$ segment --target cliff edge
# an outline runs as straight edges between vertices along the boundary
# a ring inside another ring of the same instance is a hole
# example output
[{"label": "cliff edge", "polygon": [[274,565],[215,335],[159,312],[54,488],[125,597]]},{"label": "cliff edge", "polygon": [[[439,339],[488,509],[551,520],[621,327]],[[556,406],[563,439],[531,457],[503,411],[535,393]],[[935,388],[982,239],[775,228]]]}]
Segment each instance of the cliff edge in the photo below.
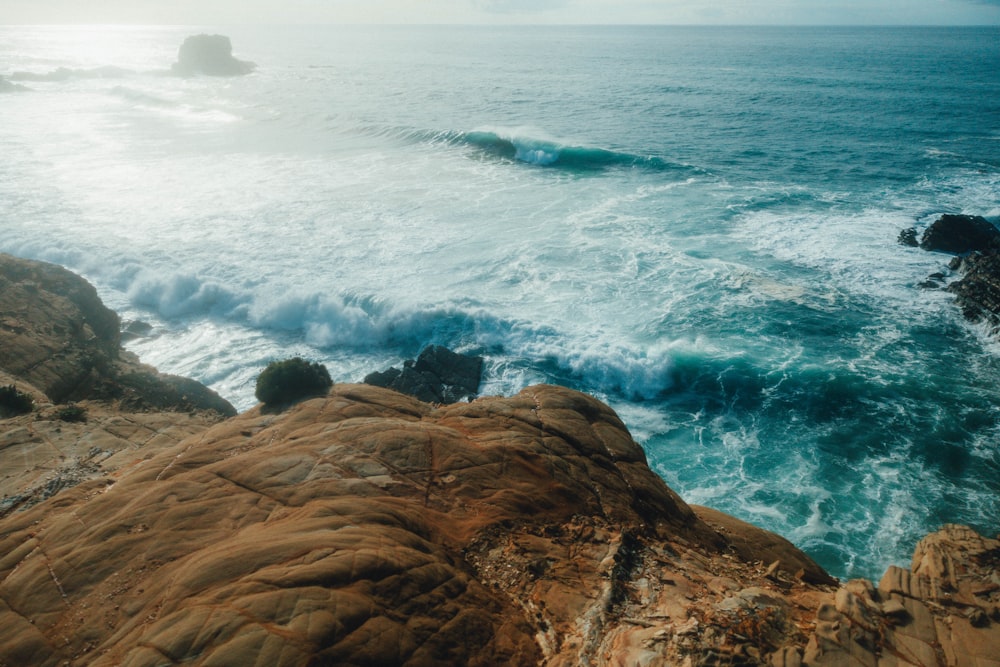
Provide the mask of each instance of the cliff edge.
[{"label": "cliff edge", "polygon": [[[512,397],[483,397],[469,403],[436,406],[379,386],[340,384],[279,414],[257,408],[174,439],[140,433],[89,477],[38,502],[12,508],[0,518],[0,664],[13,665],[769,665],[997,665],[1000,543],[952,525],[920,542],[911,569],[891,568],[878,586],[861,580],[840,584],[785,539],[710,509],[688,506],[649,469],[642,451],[613,410],[589,396],[557,386],[532,386]],[[48,424],[43,410],[0,421],[0,438]],[[89,421],[73,425],[75,438],[86,442],[95,426]],[[0,464],[6,465],[24,449],[0,446]]]}]

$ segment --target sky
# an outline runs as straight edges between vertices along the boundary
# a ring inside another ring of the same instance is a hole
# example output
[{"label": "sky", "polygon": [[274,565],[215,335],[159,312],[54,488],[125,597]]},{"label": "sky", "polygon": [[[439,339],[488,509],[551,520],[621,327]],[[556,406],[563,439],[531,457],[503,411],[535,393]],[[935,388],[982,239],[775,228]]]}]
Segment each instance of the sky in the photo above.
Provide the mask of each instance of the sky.
[{"label": "sky", "polygon": [[1000,25],[1000,0],[483,0],[481,0],[0,0],[0,24],[188,24],[192,25],[357,23],[446,24],[631,24],[826,25]]}]

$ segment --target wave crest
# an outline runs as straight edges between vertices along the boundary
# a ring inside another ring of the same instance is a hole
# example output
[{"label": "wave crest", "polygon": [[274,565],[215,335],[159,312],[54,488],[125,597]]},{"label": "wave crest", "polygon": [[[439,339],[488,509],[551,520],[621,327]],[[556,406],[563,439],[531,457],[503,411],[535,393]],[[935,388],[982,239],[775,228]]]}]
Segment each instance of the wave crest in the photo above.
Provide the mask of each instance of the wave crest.
[{"label": "wave crest", "polygon": [[399,133],[404,139],[435,145],[466,147],[485,155],[503,160],[540,167],[559,168],[581,172],[602,171],[612,169],[640,169],[654,171],[692,171],[693,167],[670,161],[660,157],[613,150],[592,146],[582,146],[544,137],[544,132],[518,129],[484,128],[470,131],[440,131],[404,130]]}]

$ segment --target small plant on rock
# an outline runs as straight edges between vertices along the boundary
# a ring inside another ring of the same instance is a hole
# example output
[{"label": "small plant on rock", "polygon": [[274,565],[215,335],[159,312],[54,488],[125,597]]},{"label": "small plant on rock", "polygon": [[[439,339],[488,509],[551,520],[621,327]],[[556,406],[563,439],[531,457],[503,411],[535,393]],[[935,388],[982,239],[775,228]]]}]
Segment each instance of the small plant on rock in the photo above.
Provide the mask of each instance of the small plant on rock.
[{"label": "small plant on rock", "polygon": [[255,391],[256,398],[268,406],[287,405],[303,398],[324,394],[333,383],[326,367],[318,362],[309,362],[299,357],[295,357],[284,361],[273,362],[268,365],[258,378]]},{"label": "small plant on rock", "polygon": [[32,411],[34,407],[34,402],[30,395],[20,391],[13,384],[5,387],[0,387],[0,417],[15,416],[28,413]]},{"label": "small plant on rock", "polygon": [[86,408],[75,404],[71,404],[61,408],[57,411],[56,416],[59,420],[67,422],[87,422],[87,413]]}]

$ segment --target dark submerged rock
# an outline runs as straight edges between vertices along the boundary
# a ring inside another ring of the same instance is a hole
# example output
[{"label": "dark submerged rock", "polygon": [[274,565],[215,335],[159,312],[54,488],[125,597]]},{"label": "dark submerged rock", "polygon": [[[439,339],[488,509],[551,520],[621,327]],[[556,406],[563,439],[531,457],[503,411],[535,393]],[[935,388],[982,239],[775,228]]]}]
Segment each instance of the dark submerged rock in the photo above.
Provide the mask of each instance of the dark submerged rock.
[{"label": "dark submerged rock", "polygon": [[237,59],[232,56],[232,46],[229,36],[200,34],[187,37],[179,49],[178,60],[172,67],[173,73],[182,76],[190,76],[201,74],[212,76],[237,76],[249,74],[257,67],[254,63]]},{"label": "dark submerged rock", "polygon": [[425,347],[416,360],[406,361],[402,370],[395,368],[369,374],[364,380],[365,384],[392,389],[427,402],[442,403],[453,403],[476,397],[481,379],[483,361],[482,357],[459,354],[437,345]]},{"label": "dark submerged rock", "polygon": [[[929,226],[922,236],[919,245],[923,250],[960,254],[976,251],[981,251],[1000,246],[1000,231],[991,223],[981,216],[945,214]],[[900,241],[903,242],[904,231],[900,236]]]},{"label": "dark submerged rock", "polygon": [[919,247],[919,242],[917,238],[917,230],[914,228],[908,228],[900,231],[900,232],[897,238],[897,242],[902,245],[910,247]]}]

